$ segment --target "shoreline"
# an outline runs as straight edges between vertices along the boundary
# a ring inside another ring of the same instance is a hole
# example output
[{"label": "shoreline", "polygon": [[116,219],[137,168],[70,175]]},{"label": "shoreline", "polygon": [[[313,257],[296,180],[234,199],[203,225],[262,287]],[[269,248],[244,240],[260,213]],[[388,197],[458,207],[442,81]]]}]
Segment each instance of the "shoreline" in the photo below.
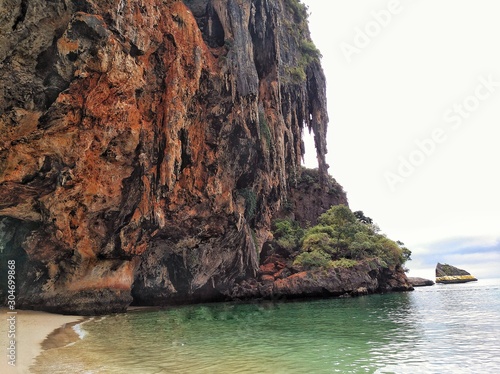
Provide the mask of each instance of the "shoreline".
[{"label": "shoreline", "polygon": [[78,334],[71,328],[86,319],[86,317],[74,315],[63,315],[31,310],[15,310],[16,314],[11,314],[7,308],[2,307],[0,310],[2,317],[0,325],[0,339],[2,346],[7,348],[11,339],[8,337],[9,325],[8,317],[15,316],[15,338],[16,344],[15,357],[16,361],[14,366],[9,365],[7,355],[3,355],[0,359],[0,372],[7,374],[31,374],[30,368],[35,362],[36,357],[41,354],[44,350],[66,345],[78,339]]}]

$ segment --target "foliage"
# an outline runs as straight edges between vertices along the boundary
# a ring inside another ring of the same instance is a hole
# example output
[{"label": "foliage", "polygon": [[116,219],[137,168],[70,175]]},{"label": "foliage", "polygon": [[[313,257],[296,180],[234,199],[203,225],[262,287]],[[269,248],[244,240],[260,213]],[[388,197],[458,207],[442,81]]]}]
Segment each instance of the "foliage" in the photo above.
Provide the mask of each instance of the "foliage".
[{"label": "foliage", "polygon": [[325,268],[329,267],[330,260],[330,256],[320,251],[316,251],[312,252],[304,252],[297,256],[293,264],[304,267],[305,269],[320,268]]},{"label": "foliage", "polygon": [[285,199],[282,206],[284,211],[289,213],[292,212],[293,212],[294,206],[294,205],[293,201],[286,199]]},{"label": "foliage", "polygon": [[265,138],[268,149],[270,149],[272,144],[271,139],[272,141],[271,132],[268,123],[265,117],[265,115],[263,111],[259,111],[259,124],[260,136]]},{"label": "foliage", "polygon": [[257,203],[257,197],[255,193],[252,189],[248,188],[245,188],[238,191],[241,196],[245,199],[245,218],[249,221],[253,219],[255,215],[256,211]]},{"label": "foliage", "polygon": [[328,233],[324,232],[316,232],[312,233],[308,233],[303,242],[302,246],[302,250],[306,252],[315,252],[319,251],[327,253],[334,254],[335,250],[334,241]]},{"label": "foliage", "polygon": [[306,5],[301,3],[299,0],[285,0],[285,5],[293,12],[294,16],[298,22],[302,22],[306,20],[308,16],[308,9]]},{"label": "foliage", "polygon": [[299,247],[302,238],[304,234],[304,231],[297,222],[290,219],[278,219],[273,222],[273,234],[275,238],[276,243],[281,247],[288,250],[293,250]]},{"label": "foliage", "polygon": [[364,215],[365,214],[361,211],[356,211],[353,213],[356,218],[362,223],[367,224],[372,224],[373,222],[371,218]]},{"label": "foliage", "polygon": [[[400,242],[394,242],[378,232],[378,227],[372,223],[372,220],[362,214],[354,214],[347,206],[339,205],[331,208],[319,217],[317,225],[307,230],[302,241],[301,253],[296,259],[297,264],[306,262],[309,267],[313,262],[321,263],[320,267],[330,267],[335,266],[350,267],[359,261],[368,258],[379,258],[381,262],[389,266],[400,266],[410,259],[411,252]],[[330,260],[327,264],[321,261],[325,256]]]},{"label": "foliage", "polygon": [[303,66],[295,66],[293,67],[287,67],[286,70],[290,78],[293,83],[301,83],[305,81],[307,77]]},{"label": "foliage", "polygon": [[411,253],[412,253],[409,249],[404,246],[404,243],[398,240],[397,239],[396,243],[401,249],[402,253],[401,254],[401,259],[402,263],[404,263],[411,260]]},{"label": "foliage", "polygon": [[284,21],[289,33],[294,41],[292,45],[294,49],[297,53],[296,58],[290,65],[285,68],[285,73],[291,83],[298,84],[304,83],[307,79],[307,69],[311,63],[318,61],[321,57],[321,53],[312,41],[311,41],[307,23],[308,13],[308,9],[306,5],[297,0],[284,0],[285,7],[293,14],[293,22]]},{"label": "foliage", "polygon": [[302,57],[302,64],[306,66],[310,64],[311,62],[315,61],[319,61],[319,60],[322,56],[320,52],[313,42],[310,40],[306,39],[302,39],[300,43],[300,49]]},{"label": "foliage", "polygon": [[303,167],[302,167],[300,176],[299,183],[304,183],[309,185],[313,185],[315,183],[319,183],[320,177],[319,169],[317,168],[311,169]]},{"label": "foliage", "polygon": [[[297,181],[299,183],[314,187],[319,187],[321,178],[318,168],[311,169],[309,168],[301,167],[300,176]],[[328,187],[327,194],[339,197],[346,195],[341,185],[331,176],[327,174],[327,180],[323,182],[325,182]]]},{"label": "foliage", "polygon": [[337,228],[341,230],[345,230],[349,228],[356,223],[356,218],[349,208],[344,205],[332,206],[327,212],[326,212],[321,215],[318,220],[319,224],[325,226],[337,226]]},{"label": "foliage", "polygon": [[329,267],[334,268],[344,268],[348,269],[353,267],[358,264],[358,261],[353,260],[344,258],[340,258],[339,260],[330,261],[329,266]]},{"label": "foliage", "polygon": [[298,60],[297,65],[287,67],[286,71],[290,78],[293,83],[301,83],[306,81],[307,77],[306,72],[307,68],[312,62],[317,61],[322,57],[320,52],[311,40],[305,38],[300,40],[300,47],[299,45],[300,56]]}]

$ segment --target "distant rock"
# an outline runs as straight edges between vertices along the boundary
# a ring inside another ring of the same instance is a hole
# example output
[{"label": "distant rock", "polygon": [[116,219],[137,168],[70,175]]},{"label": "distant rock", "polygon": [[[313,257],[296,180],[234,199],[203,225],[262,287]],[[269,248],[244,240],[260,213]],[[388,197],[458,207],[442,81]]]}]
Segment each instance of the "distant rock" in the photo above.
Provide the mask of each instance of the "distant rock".
[{"label": "distant rock", "polygon": [[435,284],[434,281],[428,279],[417,277],[408,277],[408,282],[414,287],[432,286],[433,285]]},{"label": "distant rock", "polygon": [[468,272],[466,271],[447,264],[442,264],[438,263],[436,267],[436,283],[450,284],[453,283],[464,283],[472,281],[477,281],[477,279]]}]

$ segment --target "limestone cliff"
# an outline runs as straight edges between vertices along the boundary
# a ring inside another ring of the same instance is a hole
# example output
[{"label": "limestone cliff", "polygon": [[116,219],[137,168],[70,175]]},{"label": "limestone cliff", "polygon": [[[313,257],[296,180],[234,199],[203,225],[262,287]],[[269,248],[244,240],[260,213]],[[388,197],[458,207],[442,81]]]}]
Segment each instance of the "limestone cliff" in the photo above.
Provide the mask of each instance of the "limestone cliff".
[{"label": "limestone cliff", "polygon": [[[223,299],[236,281],[257,275],[259,251],[269,236],[270,219],[286,205],[299,181],[303,130],[314,132],[320,179],[324,180],[328,167],[325,162],[327,121],[325,83],[317,51],[310,41],[304,6],[295,0],[146,0],[136,1],[114,0],[5,0],[0,11],[0,241],[3,278],[7,259],[16,259],[17,283],[17,306],[66,313],[92,314],[123,311],[133,301],[138,304],[162,304]],[[336,203],[346,201],[342,192]]]}]

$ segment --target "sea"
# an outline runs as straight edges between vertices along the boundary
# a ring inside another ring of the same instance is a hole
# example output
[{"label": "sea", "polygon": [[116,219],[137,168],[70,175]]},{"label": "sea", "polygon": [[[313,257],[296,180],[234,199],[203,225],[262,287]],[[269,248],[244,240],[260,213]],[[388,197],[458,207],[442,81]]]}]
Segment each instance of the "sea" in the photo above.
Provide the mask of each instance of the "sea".
[{"label": "sea", "polygon": [[48,344],[51,348],[39,355],[30,371],[43,374],[92,373],[142,374],[155,373],[232,373],[493,373],[500,373],[500,279],[487,279],[463,284],[440,285],[418,288],[411,292],[291,302],[287,301],[243,303],[220,303],[183,306],[161,309],[140,309],[121,314],[90,318],[70,328],[79,335],[76,340],[63,346]]}]

